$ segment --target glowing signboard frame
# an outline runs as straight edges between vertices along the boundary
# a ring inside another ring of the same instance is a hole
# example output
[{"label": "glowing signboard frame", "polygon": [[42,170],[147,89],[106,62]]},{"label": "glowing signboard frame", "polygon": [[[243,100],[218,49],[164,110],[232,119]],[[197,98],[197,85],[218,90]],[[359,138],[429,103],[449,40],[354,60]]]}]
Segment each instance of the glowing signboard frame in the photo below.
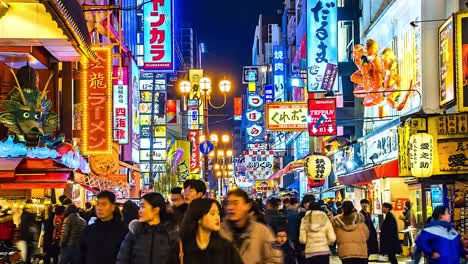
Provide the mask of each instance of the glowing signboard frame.
[{"label": "glowing signboard frame", "polygon": [[102,89],[107,100],[100,104],[106,108],[103,110],[104,116],[104,126],[99,126],[107,129],[103,134],[99,133],[99,138],[104,138],[105,140],[104,147],[92,150],[89,144],[92,134],[90,130],[91,120],[90,115],[96,112],[96,107],[94,106],[90,109],[89,97],[93,94],[88,86],[89,77],[99,69],[98,67],[91,68],[90,64],[85,58],[83,61],[83,69],[88,69],[83,72],[83,92],[82,94],[83,110],[82,136],[83,140],[82,146],[84,154],[89,155],[109,154],[112,153],[113,134],[112,123],[112,75],[113,71],[112,64],[112,52],[111,47],[101,47],[95,46],[90,49],[100,58],[105,59],[104,64],[104,81],[107,86],[105,89]]},{"label": "glowing signboard frame", "polygon": [[[266,119],[267,129],[273,131],[306,131],[308,126],[307,120],[308,112],[308,106],[306,102],[278,102],[272,103],[267,104]],[[297,122],[292,122],[289,124],[285,123],[283,124],[276,124],[272,119],[279,111],[283,111],[283,113],[290,113],[299,109],[302,111],[306,119],[301,120],[297,120]]]}]

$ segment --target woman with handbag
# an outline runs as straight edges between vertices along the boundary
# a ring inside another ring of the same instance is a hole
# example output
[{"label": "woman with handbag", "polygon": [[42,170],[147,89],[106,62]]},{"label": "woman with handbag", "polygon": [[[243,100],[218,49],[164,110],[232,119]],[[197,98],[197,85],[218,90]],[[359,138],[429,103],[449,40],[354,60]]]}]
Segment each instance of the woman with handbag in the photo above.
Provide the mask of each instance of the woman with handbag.
[{"label": "woman with handbag", "polygon": [[190,204],[183,220],[181,230],[181,242],[179,242],[180,250],[180,262],[186,264],[216,264],[220,263],[227,264],[241,264],[242,262],[238,252],[231,243],[220,236],[219,231],[221,227],[220,210],[220,205],[216,200],[204,198],[193,200]]},{"label": "woman with handbag", "polygon": [[141,207],[139,211],[139,220],[132,221],[129,225],[129,230],[120,248],[117,258],[117,264],[171,264],[179,262],[178,255],[178,235],[176,230],[176,226],[167,221],[166,212],[166,204],[162,195],[154,192],[143,196],[141,200]]}]

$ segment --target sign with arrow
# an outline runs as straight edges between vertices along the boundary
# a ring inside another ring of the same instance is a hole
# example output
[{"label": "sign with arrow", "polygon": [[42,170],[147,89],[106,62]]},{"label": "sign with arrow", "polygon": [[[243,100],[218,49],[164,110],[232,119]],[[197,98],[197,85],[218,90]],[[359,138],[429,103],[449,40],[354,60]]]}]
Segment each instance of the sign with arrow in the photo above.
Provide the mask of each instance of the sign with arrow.
[{"label": "sign with arrow", "polygon": [[203,141],[202,143],[201,141],[199,148],[200,146],[200,152],[205,155],[207,155],[214,150],[214,146],[212,142],[208,141]]},{"label": "sign with arrow", "polygon": [[336,135],[337,130],[336,123],[336,98],[328,98],[324,99],[308,99],[309,123],[309,136],[327,136]]}]

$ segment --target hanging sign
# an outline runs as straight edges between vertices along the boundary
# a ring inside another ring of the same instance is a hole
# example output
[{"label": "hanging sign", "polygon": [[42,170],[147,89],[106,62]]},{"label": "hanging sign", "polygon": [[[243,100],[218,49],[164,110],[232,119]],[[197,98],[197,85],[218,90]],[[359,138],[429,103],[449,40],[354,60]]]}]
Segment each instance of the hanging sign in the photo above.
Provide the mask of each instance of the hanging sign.
[{"label": "hanging sign", "polygon": [[309,136],[327,136],[336,135],[337,131],[336,120],[336,99],[334,98],[330,99],[308,99],[309,121]]},{"label": "hanging sign", "polygon": [[304,171],[306,175],[309,179],[320,180],[327,178],[330,176],[332,168],[331,160],[328,157],[320,155],[311,155],[313,156],[309,156],[304,159]]},{"label": "hanging sign", "polygon": [[455,83],[454,79],[455,75],[454,62],[454,30],[453,17],[451,16],[443,25],[439,27],[439,72],[440,76],[439,80],[440,106],[444,107],[454,102],[455,98]]},{"label": "hanging sign", "polygon": [[85,60],[83,63],[85,68],[83,79],[83,120],[82,125],[83,149],[83,153],[89,155],[110,154],[112,151],[113,136],[112,123],[112,73],[112,51],[110,47],[92,47],[93,53],[94,51],[99,59],[95,62],[89,62]]},{"label": "hanging sign", "polygon": [[306,16],[307,22],[307,67],[308,65],[307,74],[308,92],[317,92],[338,91],[338,86],[336,80],[337,76],[338,54],[338,32],[337,7],[336,0],[330,0],[326,1],[318,0],[307,0],[307,12]]},{"label": "hanging sign", "polygon": [[256,110],[253,110],[246,113],[247,120],[251,122],[255,122],[259,121],[262,117],[262,113]]},{"label": "hanging sign", "polygon": [[257,66],[244,66],[243,69],[243,84],[256,83],[257,83],[258,80],[259,70]]},{"label": "hanging sign", "polygon": [[266,104],[273,102],[275,98],[275,94],[273,85],[265,85],[264,88],[264,99]]},{"label": "hanging sign", "polygon": [[273,175],[274,155],[274,151],[245,151],[245,158],[246,176],[250,179],[266,179]]},{"label": "hanging sign", "polygon": [[247,127],[246,130],[248,135],[252,137],[258,137],[263,131],[263,127],[258,125],[252,125],[254,126]]},{"label": "hanging sign", "polygon": [[285,65],[284,60],[285,62],[285,54],[284,47],[280,45],[274,45],[273,48],[273,75],[275,91],[275,95],[274,98],[276,102],[281,102],[285,101],[284,91],[285,89],[284,85]]},{"label": "hanging sign", "polygon": [[429,177],[432,175],[433,167],[433,147],[434,141],[432,135],[425,133],[419,133],[411,136],[410,139],[410,147],[409,151],[410,159],[410,166],[411,174],[415,177]]},{"label": "hanging sign", "polygon": [[173,0],[153,0],[143,6],[144,20],[144,66],[145,70],[167,71],[174,72],[174,44],[173,27],[174,23],[173,10]]},{"label": "hanging sign", "polygon": [[266,115],[267,115],[266,121],[268,130],[277,131],[303,131],[307,130],[307,115],[308,109],[306,103],[296,102],[284,102],[280,103],[279,102],[275,103],[271,103],[267,105]]},{"label": "hanging sign", "polygon": [[456,84],[457,96],[456,94],[457,106],[458,112],[468,112],[468,84],[466,76],[468,76],[468,13],[466,12],[462,12],[455,15],[456,20],[455,25],[455,48],[456,78]]},{"label": "hanging sign", "polygon": [[188,140],[191,144],[190,168],[190,173],[195,173],[195,174],[199,173],[200,168],[200,164],[199,135],[199,130],[189,130],[188,133]]},{"label": "hanging sign", "polygon": [[264,102],[262,97],[258,95],[250,95],[248,96],[248,100],[249,106],[251,106],[253,108],[257,108],[263,105]]}]

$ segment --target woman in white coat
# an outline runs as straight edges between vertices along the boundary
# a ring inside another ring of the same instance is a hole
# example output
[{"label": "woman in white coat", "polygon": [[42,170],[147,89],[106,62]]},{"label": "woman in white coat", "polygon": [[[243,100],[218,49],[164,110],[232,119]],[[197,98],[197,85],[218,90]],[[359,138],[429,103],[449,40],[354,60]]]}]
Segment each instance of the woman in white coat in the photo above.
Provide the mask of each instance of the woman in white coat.
[{"label": "woman in white coat", "polygon": [[330,245],[334,243],[336,239],[336,236],[332,225],[326,213],[322,211],[318,203],[312,201],[309,206],[309,210],[302,219],[300,229],[300,238],[299,236],[300,243],[305,244],[305,263],[308,264],[314,263],[315,264],[330,264]]}]

